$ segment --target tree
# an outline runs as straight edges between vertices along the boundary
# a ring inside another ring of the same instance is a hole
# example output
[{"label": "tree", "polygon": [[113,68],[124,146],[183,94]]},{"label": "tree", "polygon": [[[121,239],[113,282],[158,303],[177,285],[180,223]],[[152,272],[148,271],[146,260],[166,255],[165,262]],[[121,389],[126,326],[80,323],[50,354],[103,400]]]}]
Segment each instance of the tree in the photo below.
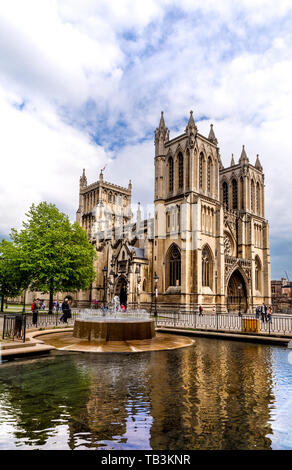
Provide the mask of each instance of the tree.
[{"label": "tree", "polygon": [[15,246],[12,242],[3,239],[0,243],[0,282],[1,304],[1,312],[3,312],[4,303],[4,299],[8,297],[13,297],[19,295],[22,290],[28,287],[29,283],[29,275],[25,270],[21,268],[22,260],[23,260],[21,250]]},{"label": "tree", "polygon": [[49,312],[52,313],[53,295],[58,292],[89,288],[96,275],[94,268],[95,250],[88,240],[87,232],[76,223],[71,224],[67,215],[59,211],[55,205],[43,202],[37,206],[33,204],[26,215],[28,219],[23,225],[22,231],[12,230],[11,237],[15,244],[23,253],[22,269],[30,272],[32,280],[30,289],[50,294]]}]

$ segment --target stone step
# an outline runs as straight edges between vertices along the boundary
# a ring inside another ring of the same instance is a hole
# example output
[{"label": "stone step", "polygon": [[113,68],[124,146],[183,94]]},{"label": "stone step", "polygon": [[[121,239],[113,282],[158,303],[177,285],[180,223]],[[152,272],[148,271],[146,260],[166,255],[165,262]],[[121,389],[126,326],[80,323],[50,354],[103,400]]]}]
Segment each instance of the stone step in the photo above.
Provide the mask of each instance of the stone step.
[{"label": "stone step", "polygon": [[34,346],[36,343],[29,342],[27,343],[20,343],[14,342],[12,343],[1,343],[1,347],[2,351],[5,350],[12,349],[16,349],[30,347]]},{"label": "stone step", "polygon": [[10,349],[6,350],[2,350],[1,353],[2,358],[11,358],[29,354],[35,354],[47,352],[56,349],[55,347],[49,345],[41,344],[35,344],[34,346],[21,348]]}]

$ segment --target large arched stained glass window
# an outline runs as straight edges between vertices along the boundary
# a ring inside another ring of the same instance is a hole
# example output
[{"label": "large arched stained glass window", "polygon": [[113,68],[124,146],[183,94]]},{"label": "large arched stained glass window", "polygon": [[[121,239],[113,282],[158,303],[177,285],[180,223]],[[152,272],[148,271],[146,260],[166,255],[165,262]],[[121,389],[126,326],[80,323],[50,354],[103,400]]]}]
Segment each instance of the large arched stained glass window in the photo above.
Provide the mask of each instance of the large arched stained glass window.
[{"label": "large arched stained glass window", "polygon": [[173,246],[169,254],[169,286],[180,286],[181,284],[181,255],[179,250],[177,246]]}]

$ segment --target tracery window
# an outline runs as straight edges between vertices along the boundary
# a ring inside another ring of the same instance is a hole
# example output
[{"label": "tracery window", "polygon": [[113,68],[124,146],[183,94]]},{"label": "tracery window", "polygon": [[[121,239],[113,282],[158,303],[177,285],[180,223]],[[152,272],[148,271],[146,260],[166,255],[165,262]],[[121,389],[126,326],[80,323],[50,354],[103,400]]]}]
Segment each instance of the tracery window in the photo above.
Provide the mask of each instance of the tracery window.
[{"label": "tracery window", "polygon": [[227,182],[223,182],[223,202],[225,209],[229,210],[228,197],[228,187]]},{"label": "tracery window", "polygon": [[181,255],[179,250],[177,246],[173,246],[169,255],[169,286],[180,286],[181,284]]},{"label": "tracery window", "polygon": [[178,188],[181,189],[183,188],[183,156],[180,152],[178,159],[179,165],[178,183]]},{"label": "tracery window", "polygon": [[171,156],[168,161],[169,165],[169,192],[172,192],[173,190],[173,159]]},{"label": "tracery window", "polygon": [[251,211],[254,212],[255,210],[255,185],[253,179],[251,182]]},{"label": "tracery window", "polygon": [[259,260],[256,256],[255,263],[255,290],[261,291],[261,277],[260,279],[261,273],[261,265]]},{"label": "tracery window", "polygon": [[260,214],[260,187],[259,182],[257,182],[256,189],[256,199],[257,209],[257,213]]},{"label": "tracery window", "polygon": [[211,193],[212,185],[212,160],[210,156],[208,159],[207,177],[207,189],[209,193]]},{"label": "tracery window", "polygon": [[210,255],[207,249],[205,247],[202,251],[202,286],[204,286],[211,287],[212,273],[212,263]]},{"label": "tracery window", "polygon": [[203,171],[204,161],[204,157],[202,153],[201,152],[199,159],[199,188],[202,189],[203,189]]},{"label": "tracery window", "polygon": [[238,185],[236,180],[234,178],[232,181],[232,206],[234,210],[238,209]]}]

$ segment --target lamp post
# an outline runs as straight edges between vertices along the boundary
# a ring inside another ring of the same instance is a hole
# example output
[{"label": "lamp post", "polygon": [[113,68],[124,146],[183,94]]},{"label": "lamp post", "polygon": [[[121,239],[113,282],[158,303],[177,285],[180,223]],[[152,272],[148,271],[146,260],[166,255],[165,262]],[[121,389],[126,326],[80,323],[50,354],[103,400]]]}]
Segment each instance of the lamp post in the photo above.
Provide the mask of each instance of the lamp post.
[{"label": "lamp post", "polygon": [[103,300],[104,306],[105,308],[106,302],[106,281],[107,273],[107,269],[105,266],[102,271],[103,273],[103,282],[104,296]]},{"label": "lamp post", "polygon": [[158,289],[158,282],[159,278],[157,274],[155,273],[154,279],[155,283],[155,309],[154,314],[156,318],[157,316],[157,305]]},{"label": "lamp post", "polygon": [[241,292],[242,286],[240,283],[238,286],[239,302],[239,309],[238,316],[241,317]]}]

